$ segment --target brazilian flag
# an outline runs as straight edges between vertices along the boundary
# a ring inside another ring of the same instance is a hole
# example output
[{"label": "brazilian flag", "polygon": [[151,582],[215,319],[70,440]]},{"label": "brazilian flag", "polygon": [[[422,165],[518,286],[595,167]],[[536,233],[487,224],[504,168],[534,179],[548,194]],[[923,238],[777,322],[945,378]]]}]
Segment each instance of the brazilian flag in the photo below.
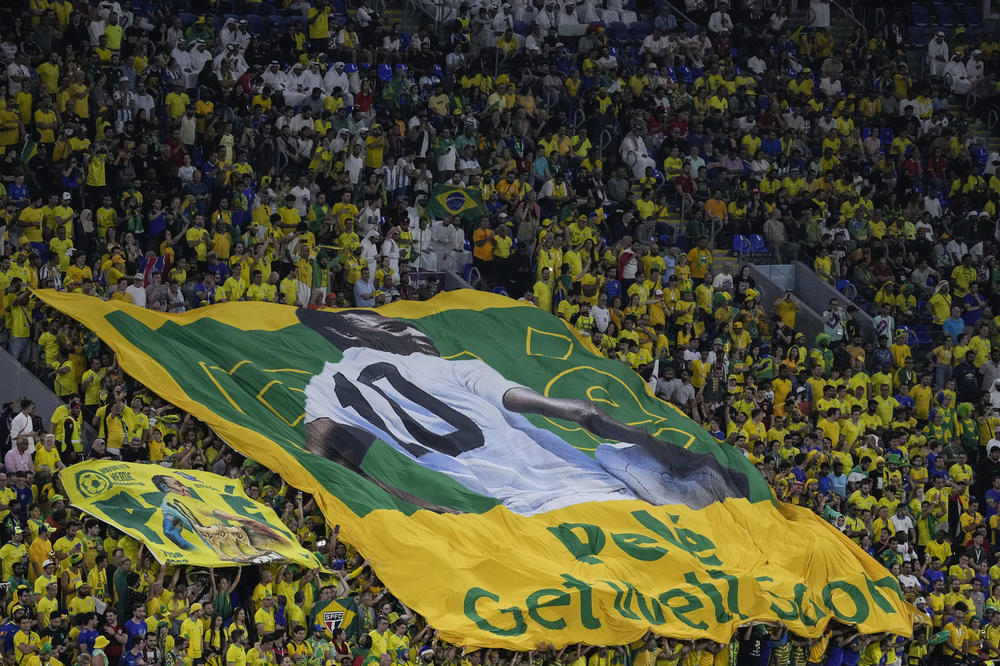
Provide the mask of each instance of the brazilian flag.
[{"label": "brazilian flag", "polygon": [[331,636],[336,629],[345,628],[347,640],[358,638],[361,632],[361,617],[356,602],[350,597],[334,599],[316,613],[315,624],[323,626]]},{"label": "brazilian flag", "polygon": [[441,218],[457,216],[464,221],[478,219],[485,209],[483,205],[481,191],[474,188],[465,188],[442,185],[432,188],[429,200],[424,212],[431,217]]}]

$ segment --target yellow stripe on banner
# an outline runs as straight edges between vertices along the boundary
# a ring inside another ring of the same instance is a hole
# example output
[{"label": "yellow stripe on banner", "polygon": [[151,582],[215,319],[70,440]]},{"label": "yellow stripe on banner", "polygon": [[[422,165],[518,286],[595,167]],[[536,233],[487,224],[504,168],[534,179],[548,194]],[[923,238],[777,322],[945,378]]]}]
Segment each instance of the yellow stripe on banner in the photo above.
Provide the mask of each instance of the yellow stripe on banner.
[{"label": "yellow stripe on banner", "polygon": [[[77,299],[80,295],[46,290],[35,290],[34,294],[50,305],[64,312],[76,312],[82,317],[86,308],[88,319],[96,315],[103,317],[115,311],[123,311],[154,331],[168,321],[182,326],[203,318],[215,319],[240,330],[276,331],[299,323],[294,306],[264,302],[255,302],[253,322],[247,321],[245,302],[225,302],[176,314],[163,313],[123,303],[122,307],[115,306],[112,301],[103,301],[94,297],[83,308]],[[390,317],[417,319],[445,312],[457,308],[476,312],[500,308],[511,309],[536,307],[494,293],[471,290],[457,290],[439,293],[427,301],[397,301],[379,308],[379,312]]]}]

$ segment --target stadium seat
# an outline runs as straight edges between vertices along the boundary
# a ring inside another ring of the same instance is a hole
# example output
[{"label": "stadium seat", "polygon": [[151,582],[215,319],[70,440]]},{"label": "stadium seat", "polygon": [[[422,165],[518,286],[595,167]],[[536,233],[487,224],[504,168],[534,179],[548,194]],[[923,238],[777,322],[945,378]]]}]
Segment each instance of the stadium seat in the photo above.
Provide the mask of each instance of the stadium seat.
[{"label": "stadium seat", "polygon": [[966,4],[963,8],[963,12],[964,22],[967,27],[977,27],[983,25],[983,17],[981,8],[977,5],[971,4]]},{"label": "stadium seat", "polygon": [[259,36],[264,35],[266,31],[265,17],[259,15],[251,14],[245,16],[247,23],[247,28],[250,33]]},{"label": "stadium seat", "polygon": [[750,251],[755,254],[769,254],[770,250],[761,234],[752,234],[748,236]]},{"label": "stadium seat", "polygon": [[379,64],[377,70],[379,79],[384,82],[388,82],[392,80],[393,74],[391,65],[387,64]]},{"label": "stadium seat", "polygon": [[929,21],[928,12],[925,6],[914,2],[911,6],[910,13],[911,19],[916,26],[925,26],[929,25]]},{"label": "stadium seat", "polygon": [[652,32],[652,25],[643,21],[637,21],[629,26],[630,38],[634,41],[640,42],[648,35]]},{"label": "stadium seat", "polygon": [[739,234],[734,234],[733,238],[732,249],[737,255],[742,255],[751,251],[749,242],[746,236]]},{"label": "stadium seat", "polygon": [[629,29],[627,25],[621,22],[613,22],[608,27],[607,33],[610,41],[622,43],[628,41],[629,37]]},{"label": "stadium seat", "polygon": [[346,74],[356,73],[358,70],[358,65],[354,63],[345,63],[344,69]]}]

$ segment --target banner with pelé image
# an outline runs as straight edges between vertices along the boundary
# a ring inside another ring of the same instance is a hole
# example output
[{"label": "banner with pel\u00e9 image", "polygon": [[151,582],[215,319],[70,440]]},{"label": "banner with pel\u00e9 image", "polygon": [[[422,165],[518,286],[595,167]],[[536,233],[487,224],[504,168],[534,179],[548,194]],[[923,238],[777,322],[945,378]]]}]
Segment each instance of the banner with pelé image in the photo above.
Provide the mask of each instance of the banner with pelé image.
[{"label": "banner with pel\u00e9 image", "polygon": [[637,640],[648,630],[668,637],[728,640],[737,627],[751,620],[782,622],[799,636],[818,637],[831,620],[857,625],[862,632],[888,631],[909,635],[913,616],[893,576],[837,530],[806,509],[777,502],[762,477],[741,451],[717,441],[680,411],[652,396],[643,380],[622,362],[603,358],[563,321],[528,304],[477,291],[448,292],[425,302],[399,302],[377,309],[317,310],[262,303],[224,303],[175,316],[84,296],[43,291],[38,297],[91,329],[116,352],[124,370],[167,400],[204,421],[239,452],[280,473],[292,485],[315,496],[329,522],[341,525],[341,538],[358,547],[393,594],[428,619],[444,639],[464,645],[532,649],[539,643],[609,645]]}]

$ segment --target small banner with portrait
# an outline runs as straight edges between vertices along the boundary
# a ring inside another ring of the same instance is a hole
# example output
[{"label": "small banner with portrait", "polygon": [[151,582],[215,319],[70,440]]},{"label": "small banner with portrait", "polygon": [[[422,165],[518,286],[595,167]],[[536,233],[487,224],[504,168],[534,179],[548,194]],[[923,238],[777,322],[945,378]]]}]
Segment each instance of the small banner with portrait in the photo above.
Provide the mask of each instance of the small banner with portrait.
[{"label": "small banner with portrait", "polygon": [[73,465],[59,473],[62,483],[73,506],[113,526],[140,541],[159,562],[166,565],[235,566],[286,560],[307,568],[318,568],[320,564],[315,555],[304,549],[272,509],[249,498],[238,481],[202,471],[176,470],[152,464],[91,460]]}]

